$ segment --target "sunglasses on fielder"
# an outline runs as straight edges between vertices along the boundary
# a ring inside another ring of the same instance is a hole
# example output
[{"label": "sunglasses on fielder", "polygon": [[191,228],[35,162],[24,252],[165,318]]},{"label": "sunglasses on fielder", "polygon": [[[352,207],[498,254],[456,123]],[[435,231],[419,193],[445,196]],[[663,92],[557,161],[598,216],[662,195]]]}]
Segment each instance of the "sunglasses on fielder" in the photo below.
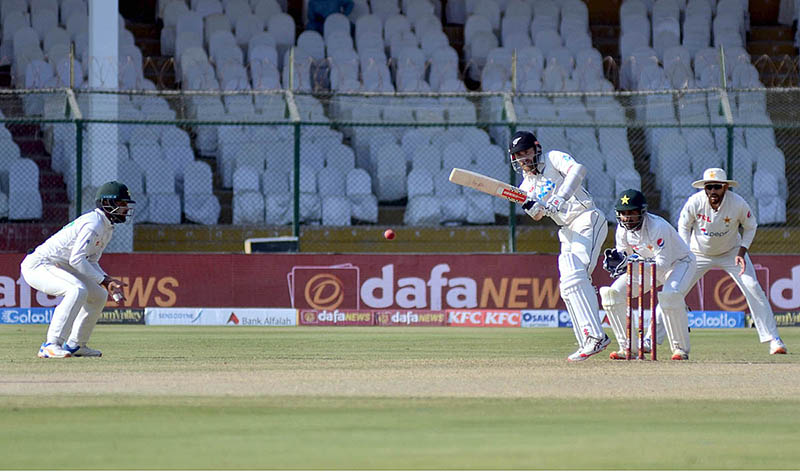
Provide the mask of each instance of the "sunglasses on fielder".
[{"label": "sunglasses on fielder", "polygon": [[705,190],[720,190],[725,186],[722,184],[707,184],[704,186]]}]

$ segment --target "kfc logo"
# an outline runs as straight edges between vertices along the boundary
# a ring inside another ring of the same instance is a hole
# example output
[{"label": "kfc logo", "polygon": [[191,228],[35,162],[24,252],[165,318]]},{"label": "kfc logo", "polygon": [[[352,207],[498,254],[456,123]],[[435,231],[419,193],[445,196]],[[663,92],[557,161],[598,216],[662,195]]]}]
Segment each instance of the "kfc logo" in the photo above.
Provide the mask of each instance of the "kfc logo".
[{"label": "kfc logo", "polygon": [[473,311],[452,311],[448,312],[448,324],[452,326],[477,327],[519,327],[521,320],[521,311],[509,311],[475,310]]}]

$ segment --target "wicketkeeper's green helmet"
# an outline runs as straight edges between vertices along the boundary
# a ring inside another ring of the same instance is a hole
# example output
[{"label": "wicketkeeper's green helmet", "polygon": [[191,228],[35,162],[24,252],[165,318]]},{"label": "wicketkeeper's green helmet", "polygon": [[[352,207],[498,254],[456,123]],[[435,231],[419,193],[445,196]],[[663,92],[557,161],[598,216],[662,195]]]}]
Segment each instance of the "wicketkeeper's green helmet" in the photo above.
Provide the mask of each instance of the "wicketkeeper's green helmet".
[{"label": "wicketkeeper's green helmet", "polygon": [[[647,208],[647,204],[645,196],[640,191],[633,189],[627,189],[622,192],[616,200],[614,208],[618,223],[629,230],[637,230],[641,227]],[[623,218],[620,212],[639,210],[639,215],[627,216]]]}]

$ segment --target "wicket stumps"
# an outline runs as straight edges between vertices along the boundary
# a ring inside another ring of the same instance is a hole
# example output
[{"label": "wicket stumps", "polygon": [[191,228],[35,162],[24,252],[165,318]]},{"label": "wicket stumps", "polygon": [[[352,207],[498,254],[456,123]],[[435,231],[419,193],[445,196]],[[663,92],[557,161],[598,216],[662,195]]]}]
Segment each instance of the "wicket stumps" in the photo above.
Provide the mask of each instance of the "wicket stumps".
[{"label": "wicket stumps", "polygon": [[644,343],[644,300],[645,270],[646,264],[650,264],[650,302],[651,320],[650,324],[651,338],[651,360],[657,360],[656,345],[656,287],[657,283],[656,274],[656,264],[654,260],[648,260],[638,257],[632,257],[627,261],[626,268],[627,285],[626,290],[626,332],[628,341],[625,349],[626,360],[632,360],[632,336],[633,304],[632,300],[633,290],[633,266],[638,263],[638,360],[645,360]]}]

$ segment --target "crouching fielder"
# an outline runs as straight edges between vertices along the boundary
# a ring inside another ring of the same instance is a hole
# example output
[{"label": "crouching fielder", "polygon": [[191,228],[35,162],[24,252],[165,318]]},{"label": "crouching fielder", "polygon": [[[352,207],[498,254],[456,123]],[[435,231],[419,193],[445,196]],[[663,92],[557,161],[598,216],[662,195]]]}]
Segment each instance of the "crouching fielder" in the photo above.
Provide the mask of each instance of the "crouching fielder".
[{"label": "crouching fielder", "polygon": [[111,291],[118,304],[124,300],[121,290],[124,283],[107,275],[100,267],[98,261],[113,235],[113,225],[123,223],[132,216],[134,203],[126,185],[113,181],[102,185],[98,190],[96,198],[96,209],[77,218],[50,237],[21,262],[21,273],[28,284],[39,291],[63,298],[54,311],[45,341],[41,346],[38,353],[39,358],[100,357],[102,353],[86,345]]},{"label": "crouching fielder", "polygon": [[[684,298],[693,284],[692,278],[696,265],[695,257],[673,227],[664,219],[648,212],[644,195],[636,190],[630,189],[622,192],[616,202],[615,207],[618,223],[615,249],[606,251],[604,266],[616,278],[611,286],[600,288],[601,300],[621,350],[610,354],[611,359],[624,359],[626,349],[631,340],[627,338],[626,325],[627,312],[625,267],[627,255],[634,254],[656,261],[657,284],[664,286],[659,294],[656,309],[657,317],[663,320],[672,352],[672,360],[687,360],[690,349],[688,319]],[[638,296],[638,275],[633,276],[632,296]],[[655,290],[650,285],[650,278],[646,276],[644,291]],[[634,264],[634,274],[638,274],[638,264]],[[634,319],[632,323],[635,328],[639,323]]]},{"label": "crouching fielder", "polygon": [[599,315],[599,307],[595,290],[591,280],[591,274],[596,265],[602,244],[608,232],[607,223],[601,211],[597,209],[592,198],[581,184],[587,169],[567,153],[553,150],[543,154],[541,145],[531,132],[516,132],[509,146],[512,167],[525,178],[520,188],[528,192],[528,200],[522,205],[526,212],[536,221],[547,215],[560,227],[558,234],[561,246],[558,262],[560,277],[560,295],[566,306],[572,321],[580,349],[568,356],[567,361],[583,361],[603,350],[610,344],[610,338],[604,333]]},{"label": "crouching fielder", "polygon": [[[757,224],[748,204],[741,196],[726,190],[737,185],[736,181],[727,179],[726,172],[720,168],[705,169],[702,179],[694,182],[693,187],[703,189],[690,197],[681,211],[678,228],[680,236],[690,247],[697,259],[697,269],[692,278],[691,287],[711,268],[724,269],[733,279],[744,295],[753,318],[760,342],[770,342],[770,354],[787,354],[786,347],[780,337],[769,302],[758,282],[752,262],[748,254],[748,248],[754,239]],[[743,230],[740,236],[739,227]]]}]

